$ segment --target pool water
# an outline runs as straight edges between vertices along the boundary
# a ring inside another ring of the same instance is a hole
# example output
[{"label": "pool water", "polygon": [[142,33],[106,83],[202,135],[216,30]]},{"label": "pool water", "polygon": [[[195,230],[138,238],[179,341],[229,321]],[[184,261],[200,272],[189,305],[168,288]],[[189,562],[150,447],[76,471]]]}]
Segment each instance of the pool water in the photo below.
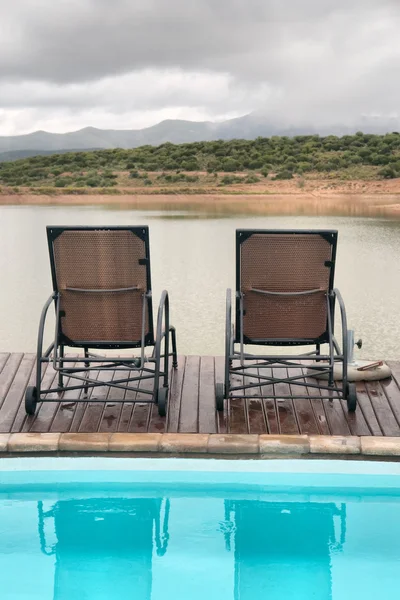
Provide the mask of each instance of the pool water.
[{"label": "pool water", "polygon": [[400,582],[400,468],[398,464],[327,461],[216,461],[116,459],[2,459],[0,463],[0,600],[103,600],[108,599],[161,600],[196,599],[219,600],[344,600],[357,598],[386,600],[398,597]]}]

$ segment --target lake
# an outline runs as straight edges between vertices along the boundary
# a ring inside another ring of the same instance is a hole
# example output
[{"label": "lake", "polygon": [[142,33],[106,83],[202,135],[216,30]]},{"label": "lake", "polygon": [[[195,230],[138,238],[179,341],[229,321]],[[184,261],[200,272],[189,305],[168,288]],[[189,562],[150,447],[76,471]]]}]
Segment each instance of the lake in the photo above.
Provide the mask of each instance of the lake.
[{"label": "lake", "polygon": [[[367,358],[400,359],[400,221],[374,218],[285,216],[281,217],[243,216],[217,216],[191,213],[151,212],[101,207],[0,206],[0,350],[35,352],[38,323],[42,306],[52,291],[45,225],[150,225],[150,234],[154,304],[156,309],[162,288],[170,292],[171,321],[177,328],[179,353],[222,355],[224,350],[225,289],[234,286],[235,252],[235,228],[333,228],[339,230],[336,285],[341,291],[347,307],[349,327],[355,330],[356,337],[362,337],[365,346],[356,355]],[[50,327],[46,337],[49,341],[53,333]]]}]

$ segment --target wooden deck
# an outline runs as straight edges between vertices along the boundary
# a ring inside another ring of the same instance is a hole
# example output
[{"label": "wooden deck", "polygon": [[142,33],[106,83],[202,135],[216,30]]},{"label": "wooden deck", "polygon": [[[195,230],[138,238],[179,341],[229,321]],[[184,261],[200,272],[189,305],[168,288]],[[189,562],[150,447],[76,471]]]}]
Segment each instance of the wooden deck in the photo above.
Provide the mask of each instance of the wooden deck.
[{"label": "wooden deck", "polygon": [[[315,400],[286,400],[280,401],[251,399],[251,395],[239,400],[229,401],[226,412],[216,415],[215,411],[214,386],[215,380],[222,381],[223,359],[219,357],[179,356],[179,366],[172,379],[167,419],[159,417],[156,406],[140,403],[140,392],[133,397],[124,397],[125,403],[107,402],[107,389],[98,388],[97,395],[104,393],[104,403],[76,402],[76,392],[68,392],[61,403],[46,403],[38,407],[35,417],[26,417],[23,400],[26,386],[33,384],[35,355],[18,353],[0,353],[0,432],[121,432],[242,433],[351,435],[400,436],[400,362],[389,362],[393,372],[393,378],[379,382],[357,384],[359,406],[355,414],[348,414],[344,402],[323,400],[314,389]],[[44,386],[51,386],[57,375],[50,364],[43,376]],[[279,384],[281,393],[287,394],[291,385]]]}]

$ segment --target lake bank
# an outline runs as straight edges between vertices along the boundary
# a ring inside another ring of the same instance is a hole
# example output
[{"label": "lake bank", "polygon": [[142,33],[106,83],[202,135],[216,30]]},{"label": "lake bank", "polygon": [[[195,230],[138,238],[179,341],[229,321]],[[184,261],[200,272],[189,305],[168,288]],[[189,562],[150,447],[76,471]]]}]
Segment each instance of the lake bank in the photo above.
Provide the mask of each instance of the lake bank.
[{"label": "lake bank", "polygon": [[116,194],[58,194],[54,195],[36,194],[0,194],[0,205],[11,206],[97,206],[146,210],[193,210],[207,213],[222,214],[285,215],[292,214],[319,215],[380,216],[400,218],[400,193],[353,193],[327,190],[309,191],[289,190],[285,192],[264,194],[259,193],[167,194],[120,193]]}]

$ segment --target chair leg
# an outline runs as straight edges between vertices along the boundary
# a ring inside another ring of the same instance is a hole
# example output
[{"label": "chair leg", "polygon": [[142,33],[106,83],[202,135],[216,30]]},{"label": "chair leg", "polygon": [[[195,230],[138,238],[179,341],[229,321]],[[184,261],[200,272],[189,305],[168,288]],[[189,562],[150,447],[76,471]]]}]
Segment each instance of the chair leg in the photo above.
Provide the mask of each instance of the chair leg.
[{"label": "chair leg", "polygon": [[[88,348],[86,346],[84,349],[84,354],[85,358],[88,358],[89,356]],[[84,390],[84,394],[87,395],[88,393],[88,387],[85,383]],[[84,364],[86,368],[89,368],[90,366],[90,362],[86,360]]]},{"label": "chair leg", "polygon": [[175,370],[178,367],[177,354],[176,336],[176,332],[175,327],[171,326],[170,328],[171,336],[172,350],[173,360],[172,365]]},{"label": "chair leg", "polygon": [[320,349],[321,350],[320,344],[316,344],[316,357],[315,362],[321,362],[319,361],[322,359],[318,358],[319,357],[321,353]]},{"label": "chair leg", "polygon": [[[58,387],[61,389],[63,386],[63,372],[62,374],[63,364],[61,360],[60,362],[60,370],[58,374]],[[59,351],[60,359],[64,358],[64,347],[62,344],[59,349]]]}]

